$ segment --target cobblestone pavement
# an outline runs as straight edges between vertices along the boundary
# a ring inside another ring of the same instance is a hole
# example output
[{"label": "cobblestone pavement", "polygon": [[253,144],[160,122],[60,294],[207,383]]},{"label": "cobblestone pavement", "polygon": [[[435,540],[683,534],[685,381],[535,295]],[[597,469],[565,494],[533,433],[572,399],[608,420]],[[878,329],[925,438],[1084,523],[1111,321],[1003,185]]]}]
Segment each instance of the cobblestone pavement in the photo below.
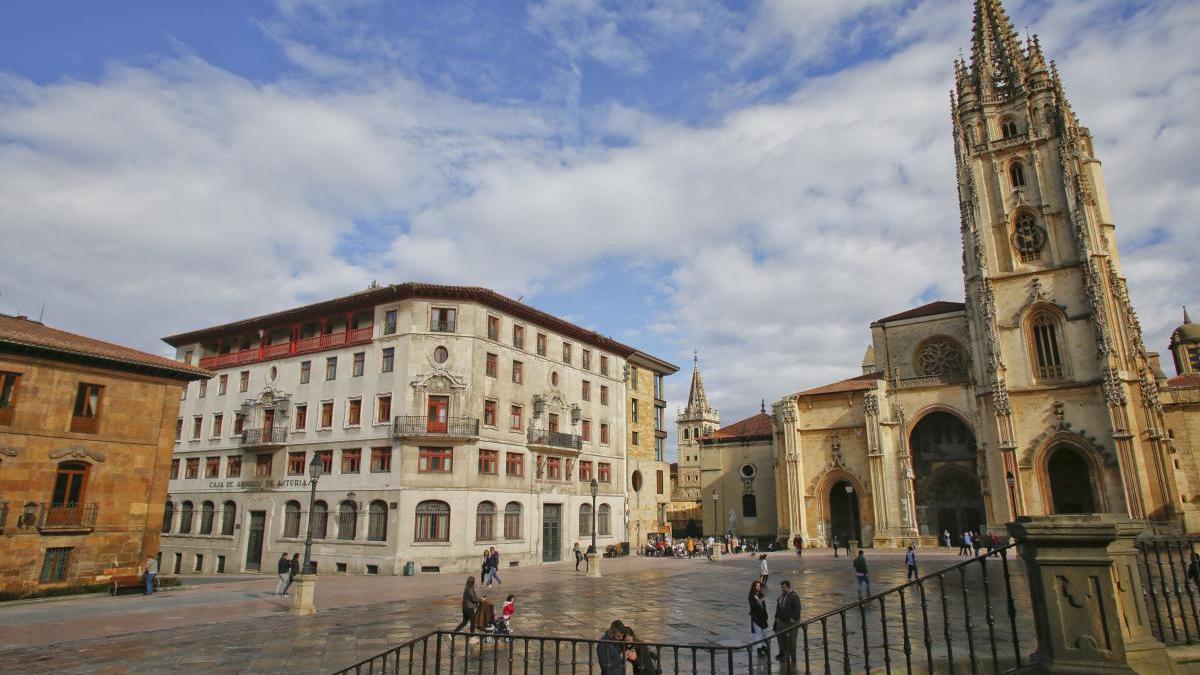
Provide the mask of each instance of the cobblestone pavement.
[{"label": "cobblestone pavement", "polygon": [[[286,614],[287,600],[271,597],[274,576],[199,585],[152,596],[90,597],[0,607],[0,672],[7,673],[326,673],[347,666],[437,628],[450,629],[458,622],[463,573],[409,577],[323,576],[318,584],[318,616],[301,618]],[[515,632],[596,638],[615,617],[636,628],[642,640],[735,645],[749,642],[746,593],[757,572],[757,559],[739,554],[718,562],[633,557],[604,563],[604,578],[594,579],[574,573],[571,562],[504,571],[504,585],[488,593],[497,606],[507,593],[517,594],[518,607]],[[801,560],[788,551],[769,554],[771,605],[781,580],[790,579],[802,596],[805,617],[812,617],[857,600],[849,558],[808,551]],[[904,583],[903,554],[898,551],[868,551],[875,592]],[[1022,629],[1032,631],[1025,582],[1017,562],[1012,583]],[[997,624],[984,626],[982,609],[976,618],[976,632],[992,630],[1002,646],[1011,639],[1004,607],[996,607]],[[948,566],[960,560],[947,553],[922,551],[922,573]],[[901,616],[889,607],[882,616],[870,615],[871,624],[886,626],[888,634],[899,635]],[[830,622],[830,659],[842,658],[841,625]],[[980,580],[973,570],[962,578],[976,606]],[[930,597],[931,630],[943,631],[941,608]],[[956,650],[967,650],[957,615],[952,622]],[[858,653],[855,628],[856,613],[850,626],[849,651]],[[920,628],[912,624],[914,653],[921,657]],[[966,593],[945,611],[951,616],[968,602]],[[1002,579],[993,577],[990,598],[999,599]],[[914,596],[909,596],[911,615],[919,610]],[[959,582],[953,574],[948,579],[957,595]],[[894,653],[900,640],[892,636],[890,648]],[[870,647],[879,659],[880,644]],[[814,655],[822,650],[814,637]]]}]

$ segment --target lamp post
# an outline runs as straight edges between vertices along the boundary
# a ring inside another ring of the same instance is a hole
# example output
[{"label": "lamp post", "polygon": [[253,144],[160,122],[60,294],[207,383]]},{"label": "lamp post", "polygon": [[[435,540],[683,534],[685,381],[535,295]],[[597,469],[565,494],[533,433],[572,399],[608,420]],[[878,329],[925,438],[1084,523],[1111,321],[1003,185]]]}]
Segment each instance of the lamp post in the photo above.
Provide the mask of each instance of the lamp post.
[{"label": "lamp post", "polygon": [[597,547],[597,505],[598,483],[597,479],[593,478],[590,481],[589,486],[592,502],[591,546],[588,555],[588,576],[595,577],[600,577],[601,575],[599,562],[600,558]]},{"label": "lamp post", "polygon": [[313,528],[313,513],[315,506],[315,496],[316,488],[319,477],[323,472],[322,462],[315,452],[308,468],[311,485],[308,524],[305,545],[303,567],[303,574],[314,574],[311,556],[311,551]]},{"label": "lamp post", "polygon": [[719,534],[720,518],[718,508],[718,495],[716,489],[714,489],[711,494],[713,503],[714,513],[714,532]]},{"label": "lamp post", "polygon": [[1008,487],[1012,514],[1014,521],[1019,514],[1017,511],[1017,503],[1015,491],[1015,487],[1016,483],[1014,474],[1011,472],[1007,472],[1006,481]]},{"label": "lamp post", "polygon": [[302,615],[311,615],[316,613],[314,602],[316,577],[315,571],[311,557],[311,549],[313,533],[313,513],[315,505],[315,493],[318,480],[323,471],[323,464],[315,452],[308,468],[311,486],[308,525],[306,535],[302,573],[295,578],[295,588],[292,607],[288,610],[291,614]]},{"label": "lamp post", "polygon": [[[857,542],[859,538],[859,534],[856,530],[856,521],[854,512],[853,485],[847,482],[844,489],[847,495],[847,512],[850,519],[851,534]],[[847,546],[850,544],[847,541]]]}]

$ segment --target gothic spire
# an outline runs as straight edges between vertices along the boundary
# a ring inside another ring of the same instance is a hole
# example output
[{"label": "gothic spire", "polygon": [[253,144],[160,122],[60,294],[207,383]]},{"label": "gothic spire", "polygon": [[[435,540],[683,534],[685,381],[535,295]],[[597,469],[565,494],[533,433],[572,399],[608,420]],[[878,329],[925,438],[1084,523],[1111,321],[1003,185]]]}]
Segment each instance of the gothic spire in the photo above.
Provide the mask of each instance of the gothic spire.
[{"label": "gothic spire", "polygon": [[1025,66],[1024,57],[1017,39],[1017,35],[999,0],[976,0],[971,57],[971,72],[975,87],[982,96],[1006,96],[1024,84]]},{"label": "gothic spire", "polygon": [[685,414],[692,415],[707,414],[712,412],[712,408],[708,403],[698,362],[698,353],[694,351],[694,367],[688,399],[687,407],[685,409]]},{"label": "gothic spire", "polygon": [[1183,306],[1183,323],[1186,324],[1192,323],[1191,322],[1186,306]]}]

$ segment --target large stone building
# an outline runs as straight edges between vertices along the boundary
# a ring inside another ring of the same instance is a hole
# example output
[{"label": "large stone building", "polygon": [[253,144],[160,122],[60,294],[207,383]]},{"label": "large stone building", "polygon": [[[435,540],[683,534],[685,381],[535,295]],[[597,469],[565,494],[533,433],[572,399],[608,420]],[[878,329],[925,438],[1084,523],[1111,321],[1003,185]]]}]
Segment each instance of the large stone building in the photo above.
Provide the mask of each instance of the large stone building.
[{"label": "large stone building", "polygon": [[23,594],[76,585],[102,583],[114,576],[138,575],[147,557],[157,554],[180,392],[187,382],[212,375],[201,368],[59,330],[25,317],[0,316],[0,593]]},{"label": "large stone building", "polygon": [[[310,521],[314,532],[313,557],[321,571],[398,575],[408,563],[423,572],[475,569],[482,548],[496,546],[506,566],[563,559],[576,541],[589,542],[593,519],[590,480],[599,482],[595,518],[599,547],[618,544],[628,536],[627,503],[636,499],[639,529],[651,527],[641,511],[655,500],[652,481],[631,496],[628,485],[639,465],[643,479],[661,470],[651,455],[629,454],[631,401],[652,424],[659,379],[675,367],[625,345],[485,289],[410,283],[388,286],[280,312],[166,338],[183,361],[193,355],[218,375],[187,390],[179,419],[162,545],[166,571],[241,572],[271,565],[281,552],[300,552]],[[310,513],[307,466],[315,457],[323,466],[314,510]],[[638,442],[656,448],[654,433],[639,432]],[[626,378],[637,377],[638,395]]]},{"label": "large stone building", "polygon": [[[1144,343],[1121,269],[1112,214],[1091,135],[1072,111],[1057,71],[1047,63],[1036,35],[1021,45],[998,0],[976,0],[971,62],[956,62],[952,114],[966,302],[935,302],[874,321],[861,375],[785,397],[773,405],[777,537],[787,540],[800,533],[811,545],[824,545],[833,534],[878,545],[897,545],[920,539],[932,544],[941,532],[988,528],[1025,514],[1112,512],[1198,531],[1200,383],[1190,371],[1200,366],[1200,334],[1188,320],[1172,336],[1171,348],[1179,375],[1168,380]],[[736,479],[739,457],[712,458],[726,486]]]},{"label": "large stone building", "polygon": [[634,546],[645,546],[650,535],[667,534],[667,509],[671,499],[669,487],[669,466],[665,461],[666,439],[664,378],[678,371],[678,367],[644,353],[637,352],[629,356],[626,386],[628,400],[626,425],[628,430],[626,468],[628,473],[626,482],[629,487],[626,539]]}]

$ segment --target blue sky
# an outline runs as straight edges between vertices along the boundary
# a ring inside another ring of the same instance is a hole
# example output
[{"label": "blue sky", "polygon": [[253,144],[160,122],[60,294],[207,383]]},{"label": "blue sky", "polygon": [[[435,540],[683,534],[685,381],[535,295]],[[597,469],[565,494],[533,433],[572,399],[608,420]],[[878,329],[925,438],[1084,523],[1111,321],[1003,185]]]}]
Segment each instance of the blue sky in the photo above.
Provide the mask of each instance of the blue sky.
[{"label": "blue sky", "polygon": [[[273,2],[19,2],[0,7],[0,240],[19,254],[0,266],[0,311],[36,313],[44,302],[50,324],[156,351],[160,336],[364,288],[371,281],[420,280],[487,285],[685,366],[667,387],[672,409],[685,399],[690,353],[699,349],[710,394],[727,424],[757,411],[759,401],[855,374],[871,320],[934,298],[961,300],[960,257],[947,98],[955,56],[970,45],[970,0],[706,0],[405,3],[376,0],[280,0]],[[1163,0],[1009,0],[1005,5],[1022,35],[1028,25],[1059,65],[1075,110],[1092,130],[1105,168],[1126,274],[1150,344],[1162,351],[1184,303],[1200,305],[1200,280],[1196,274],[1200,87],[1200,4]]]}]

